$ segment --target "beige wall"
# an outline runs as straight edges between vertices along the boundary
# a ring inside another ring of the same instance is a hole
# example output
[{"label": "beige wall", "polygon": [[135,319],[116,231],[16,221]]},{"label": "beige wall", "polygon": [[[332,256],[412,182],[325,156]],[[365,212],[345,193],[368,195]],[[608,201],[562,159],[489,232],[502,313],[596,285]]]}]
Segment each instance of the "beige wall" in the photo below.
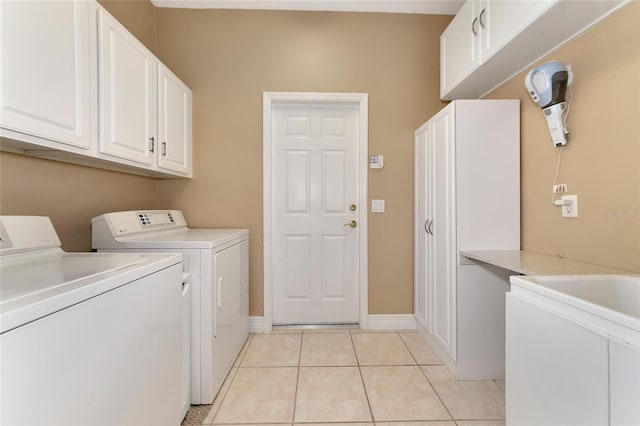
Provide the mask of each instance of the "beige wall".
[{"label": "beige wall", "polygon": [[91,217],[110,211],[156,208],[156,183],[153,179],[29,157],[10,153],[0,153],[0,215],[41,215],[50,217],[62,242],[63,249],[69,251],[89,251],[91,247]]},{"label": "beige wall", "polygon": [[[2,152],[0,156],[0,214],[35,215],[50,216],[62,243],[63,249],[70,251],[88,251],[91,247],[91,217],[109,211],[156,208],[157,184],[153,179],[85,167]],[[102,0],[101,4],[151,49],[153,48],[155,27],[155,9],[149,1],[122,1]]]},{"label": "beige wall", "polygon": [[155,20],[156,8],[149,0],[97,0],[101,5],[124,26],[140,41],[151,51],[155,53],[156,19]]},{"label": "beige wall", "polygon": [[640,2],[632,2],[591,30],[541,61],[558,60],[571,65],[574,73],[574,96],[567,122],[567,126],[571,133],[569,142],[564,150],[558,183],[567,183],[570,194],[577,194],[579,203],[579,219],[562,218],[559,207],[551,205],[551,193],[558,153],[558,149],[552,147],[548,130],[540,108],[531,101],[524,88],[524,73],[518,75],[491,94],[489,98],[520,98],[522,107],[522,245],[525,250],[633,271],[640,271]]},{"label": "beige wall", "polygon": [[[413,130],[444,105],[438,99],[439,52],[438,39],[451,17],[378,14],[179,10],[153,8],[149,1],[100,0],[102,4],[177,73],[194,91],[194,179],[161,181],[5,153],[0,154],[0,214],[41,214],[51,216],[67,251],[90,249],[90,217],[105,211],[167,207],[183,209],[192,226],[249,227],[252,233],[251,272],[251,315],[262,315],[262,91],[325,91],[370,93],[369,138],[370,152],[385,155],[385,169],[369,172],[369,198],[387,199],[387,214],[369,216],[369,310],[371,314],[412,313],[413,235]],[[520,98],[522,102],[522,234],[523,249],[640,272],[640,29],[640,3],[633,2],[592,30],[544,60],[555,59],[571,64],[575,74],[575,94],[568,125],[572,133],[569,145],[565,148],[559,181],[580,197],[579,219],[562,219],[558,208],[549,203],[558,150],[552,148],[543,115],[525,93],[522,73],[492,93],[490,98]]]},{"label": "beige wall", "polygon": [[369,94],[369,152],[385,155],[385,169],[369,173],[369,198],[386,199],[386,214],[369,216],[369,313],[413,313],[413,130],[443,106],[439,99],[439,36],[452,17],[390,14],[187,10],[157,9],[157,55],[192,88],[194,95],[194,179],[159,182],[159,206],[183,209],[190,224],[202,227],[248,227],[251,232],[251,315],[263,315],[262,166],[262,91],[364,92]]}]

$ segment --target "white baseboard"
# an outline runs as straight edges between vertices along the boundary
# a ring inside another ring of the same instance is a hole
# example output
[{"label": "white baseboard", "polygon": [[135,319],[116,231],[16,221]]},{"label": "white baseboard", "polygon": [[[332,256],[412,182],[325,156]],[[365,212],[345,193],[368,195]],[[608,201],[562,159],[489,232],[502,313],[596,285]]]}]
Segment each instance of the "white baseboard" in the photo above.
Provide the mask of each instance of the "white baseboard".
[{"label": "white baseboard", "polygon": [[249,319],[249,332],[252,333],[262,333],[264,330],[264,317],[260,316],[250,316]]},{"label": "white baseboard", "polygon": [[413,314],[390,314],[384,315],[368,315],[368,330],[416,330],[416,322]]},{"label": "white baseboard", "polygon": [[[390,314],[386,315],[368,315],[368,330],[416,330],[416,321],[413,314]],[[264,317],[260,316],[251,316],[249,319],[249,332],[254,333],[262,333],[264,330]]]}]

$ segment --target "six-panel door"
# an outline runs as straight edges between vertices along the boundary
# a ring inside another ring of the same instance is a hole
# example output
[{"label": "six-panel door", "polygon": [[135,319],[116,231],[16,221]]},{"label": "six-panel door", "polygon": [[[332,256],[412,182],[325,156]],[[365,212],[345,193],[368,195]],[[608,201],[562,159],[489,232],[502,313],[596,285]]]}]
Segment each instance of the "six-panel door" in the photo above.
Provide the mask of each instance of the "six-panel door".
[{"label": "six-panel door", "polygon": [[358,210],[366,207],[356,205],[358,198],[358,109],[354,106],[326,106],[320,103],[313,105],[280,105],[274,108],[273,219],[273,246],[274,268],[273,291],[273,323],[355,323],[359,321],[358,237],[360,232],[357,222]]}]

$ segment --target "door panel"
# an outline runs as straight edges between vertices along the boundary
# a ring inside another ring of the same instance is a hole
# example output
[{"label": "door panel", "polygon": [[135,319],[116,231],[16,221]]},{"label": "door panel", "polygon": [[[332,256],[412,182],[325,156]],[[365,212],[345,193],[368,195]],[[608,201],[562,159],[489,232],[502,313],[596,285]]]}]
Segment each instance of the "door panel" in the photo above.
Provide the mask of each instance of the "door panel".
[{"label": "door panel", "polygon": [[81,0],[68,1],[0,1],[0,68],[0,125],[4,128],[88,149],[91,143],[90,125],[91,117],[90,91],[89,22],[88,2]]},{"label": "door panel", "polygon": [[158,149],[160,153],[158,160],[158,167],[181,173],[189,174],[191,167],[192,125],[192,94],[190,89],[162,64],[158,64]]},{"label": "door panel", "polygon": [[98,13],[99,37],[99,48],[100,90],[99,95],[100,125],[99,144],[100,152],[147,165],[154,165],[156,153],[152,151],[152,140],[156,135],[156,61],[154,56],[110,15],[101,9]]},{"label": "door panel", "polygon": [[468,1],[461,8],[445,31],[441,36],[441,98],[450,91],[461,81],[471,73],[480,63],[479,45],[480,29],[477,19],[477,11],[478,5],[476,1]]},{"label": "door panel", "polygon": [[487,1],[482,4],[482,11],[478,12],[478,17],[482,13],[482,21],[485,27],[482,31],[482,44],[481,61],[484,62],[490,58],[517,34],[534,20],[550,6],[556,1],[554,0],[522,0],[520,1]]},{"label": "door panel", "polygon": [[359,318],[358,239],[360,229],[344,225],[359,218],[359,208],[352,212],[348,207],[358,201],[358,171],[357,152],[358,130],[358,109],[354,106],[325,106],[319,103],[303,105],[278,105],[273,110],[274,153],[273,166],[273,256],[274,260],[273,289],[273,324],[357,322]]},{"label": "door panel", "polygon": [[453,108],[447,108],[433,118],[431,127],[430,138],[432,157],[431,186],[430,191],[432,195],[432,224],[430,228],[433,242],[430,248],[433,260],[432,269],[432,307],[433,333],[454,360],[456,359],[456,314],[455,310],[456,296],[456,270],[454,220],[455,216],[454,193],[455,184],[454,179],[455,151],[453,136]]},{"label": "door panel", "polygon": [[423,327],[427,327],[428,318],[427,313],[427,264],[428,262],[426,249],[428,240],[428,235],[427,231],[428,219],[426,207],[427,201],[426,187],[427,183],[425,176],[426,172],[427,158],[426,153],[427,149],[428,127],[416,132],[415,139],[415,191],[415,220],[414,229],[415,237],[414,306],[414,311],[417,319]]}]

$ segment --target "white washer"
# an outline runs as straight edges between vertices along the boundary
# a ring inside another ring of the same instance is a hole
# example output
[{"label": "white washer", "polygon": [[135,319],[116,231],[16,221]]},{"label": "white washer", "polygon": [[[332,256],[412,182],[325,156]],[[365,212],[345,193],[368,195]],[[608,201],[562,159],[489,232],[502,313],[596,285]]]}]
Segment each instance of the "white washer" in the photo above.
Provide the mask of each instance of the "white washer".
[{"label": "white washer", "polygon": [[182,256],[178,254],[90,253],[67,253],[61,250],[59,240],[49,218],[30,216],[0,216],[0,424],[67,425],[179,424],[182,419],[180,386],[182,381]]},{"label": "white washer", "polygon": [[184,255],[184,271],[189,273],[191,280],[191,404],[211,404],[248,336],[248,244],[249,232],[245,229],[189,229],[181,211],[171,210],[148,210],[107,213],[92,219],[92,248],[102,251],[132,250],[150,252],[178,252]]}]

